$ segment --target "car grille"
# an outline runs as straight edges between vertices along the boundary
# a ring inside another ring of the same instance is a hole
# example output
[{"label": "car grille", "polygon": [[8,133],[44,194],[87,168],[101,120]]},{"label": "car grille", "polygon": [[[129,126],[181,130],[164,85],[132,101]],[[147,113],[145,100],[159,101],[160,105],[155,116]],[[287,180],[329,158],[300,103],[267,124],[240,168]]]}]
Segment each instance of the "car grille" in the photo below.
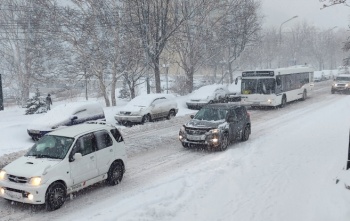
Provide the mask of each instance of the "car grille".
[{"label": "car grille", "polygon": [[190,135],[203,135],[208,131],[210,130],[204,129],[190,129],[186,128],[186,133]]},{"label": "car grille", "polygon": [[121,111],[120,114],[126,115],[130,115],[132,113],[130,112]]},{"label": "car grille", "polygon": [[9,175],[8,177],[9,181],[17,183],[26,183],[28,182],[28,178],[24,177],[15,176],[13,175]]}]

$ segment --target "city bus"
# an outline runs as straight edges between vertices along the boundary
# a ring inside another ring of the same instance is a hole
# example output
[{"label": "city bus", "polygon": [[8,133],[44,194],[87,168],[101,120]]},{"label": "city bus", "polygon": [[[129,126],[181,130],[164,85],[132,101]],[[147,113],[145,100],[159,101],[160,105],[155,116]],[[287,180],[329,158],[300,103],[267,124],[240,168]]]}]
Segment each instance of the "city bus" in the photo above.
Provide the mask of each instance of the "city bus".
[{"label": "city bus", "polygon": [[[277,107],[284,107],[288,101],[300,100],[306,100],[308,93],[312,92],[313,88],[313,77],[314,69],[308,66],[292,66],[292,67],[273,69],[269,69],[249,71],[243,71],[241,78],[241,104],[245,105],[249,105],[253,107],[261,107],[266,106]],[[236,78],[236,85],[238,81]]]}]

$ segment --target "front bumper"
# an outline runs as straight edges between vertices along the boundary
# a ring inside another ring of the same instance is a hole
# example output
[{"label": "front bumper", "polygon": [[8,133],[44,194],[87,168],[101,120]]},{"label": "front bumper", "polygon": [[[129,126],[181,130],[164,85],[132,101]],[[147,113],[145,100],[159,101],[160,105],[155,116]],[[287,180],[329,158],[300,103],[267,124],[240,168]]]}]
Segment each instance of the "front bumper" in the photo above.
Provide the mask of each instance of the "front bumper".
[{"label": "front bumper", "polygon": [[188,135],[180,131],[179,134],[179,139],[181,143],[189,147],[193,147],[202,146],[214,148],[219,147],[221,144],[220,134],[211,134],[207,135],[207,134],[196,136],[194,136]]},{"label": "front bumper", "polygon": [[331,90],[335,92],[350,92],[350,88],[348,87],[342,87],[338,86],[336,87],[332,87],[332,89]]},{"label": "front bumper", "polygon": [[[42,184],[38,186],[33,186],[27,183],[24,184],[11,182],[11,181],[6,180],[4,181],[0,181],[0,189],[4,189],[4,194],[2,190],[0,192],[0,197],[10,200],[24,203],[33,204],[43,204],[45,203],[45,199],[46,191],[48,187],[46,184]],[[31,201],[28,197],[29,193],[33,195],[33,199]]]},{"label": "front bumper", "polygon": [[143,116],[139,116],[123,115],[115,115],[115,119],[118,123],[127,122],[141,123],[142,121]]}]

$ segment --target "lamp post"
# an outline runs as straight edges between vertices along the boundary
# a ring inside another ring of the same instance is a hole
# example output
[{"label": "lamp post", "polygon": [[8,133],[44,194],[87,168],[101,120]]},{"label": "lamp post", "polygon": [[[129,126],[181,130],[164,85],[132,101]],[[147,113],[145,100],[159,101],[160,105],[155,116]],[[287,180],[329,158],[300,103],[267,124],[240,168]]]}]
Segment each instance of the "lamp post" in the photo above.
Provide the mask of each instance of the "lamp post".
[{"label": "lamp post", "polygon": [[168,93],[168,77],[169,63],[165,64],[163,64],[163,66],[166,70],[166,85],[167,95]]},{"label": "lamp post", "polygon": [[279,42],[281,45],[282,41],[282,26],[286,23],[296,18],[298,18],[297,14],[296,16],[294,16],[291,18],[281,23],[279,30]]},{"label": "lamp post", "polygon": [[282,51],[281,47],[282,43],[282,26],[286,23],[298,17],[297,15],[295,16],[294,16],[291,18],[281,23],[279,30],[279,56],[278,67],[280,67],[281,59],[281,55]]}]

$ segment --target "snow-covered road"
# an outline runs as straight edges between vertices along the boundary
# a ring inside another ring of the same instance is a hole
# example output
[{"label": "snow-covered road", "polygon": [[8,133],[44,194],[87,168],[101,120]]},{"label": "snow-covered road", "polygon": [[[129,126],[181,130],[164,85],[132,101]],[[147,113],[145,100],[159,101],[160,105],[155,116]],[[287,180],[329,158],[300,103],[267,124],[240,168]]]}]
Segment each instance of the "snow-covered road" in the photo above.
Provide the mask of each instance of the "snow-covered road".
[{"label": "snow-covered road", "polygon": [[201,150],[184,149],[177,138],[178,131],[181,125],[188,120],[190,116],[181,116],[169,121],[164,121],[123,129],[129,157],[126,174],[121,184],[111,187],[100,184],[78,193],[73,200],[68,200],[63,207],[56,211],[46,212],[43,207],[20,204],[12,204],[0,199],[0,220],[209,220],[255,220],[259,221],[296,220],[349,220],[350,214],[348,207],[350,200],[350,192],[335,184],[334,178],[345,165],[349,134],[350,110],[350,96],[330,94],[329,82],[323,82],[316,85],[314,95],[305,101],[292,103],[281,109],[257,110],[249,110],[252,121],[252,135],[247,142],[231,144],[226,152],[209,152]]}]

